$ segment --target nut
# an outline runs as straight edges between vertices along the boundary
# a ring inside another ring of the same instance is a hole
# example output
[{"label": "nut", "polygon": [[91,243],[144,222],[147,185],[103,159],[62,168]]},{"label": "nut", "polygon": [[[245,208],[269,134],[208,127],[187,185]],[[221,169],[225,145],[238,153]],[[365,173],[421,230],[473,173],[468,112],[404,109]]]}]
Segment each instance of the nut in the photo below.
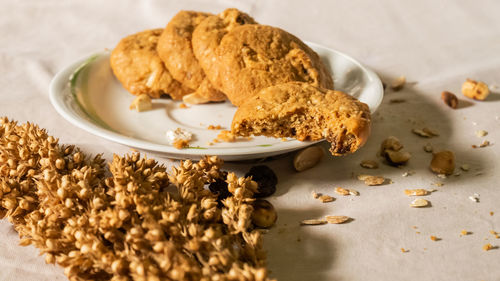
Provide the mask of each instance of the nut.
[{"label": "nut", "polygon": [[258,227],[269,228],[274,225],[277,219],[277,214],[273,206],[269,201],[262,199],[258,199],[252,203],[254,210],[252,214],[252,223]]},{"label": "nut", "polygon": [[183,96],[183,101],[184,103],[193,104],[201,104],[209,102],[210,100],[204,97],[203,97],[196,93],[193,93]]},{"label": "nut", "polygon": [[401,151],[397,151],[387,150],[386,153],[386,161],[387,159],[389,163],[396,165],[402,165],[407,163],[411,157],[411,155],[409,152]]},{"label": "nut", "polygon": [[322,147],[318,146],[310,146],[298,152],[295,156],[293,160],[293,164],[295,169],[299,172],[306,170],[313,167],[318,164],[325,153]]},{"label": "nut", "polygon": [[410,207],[418,208],[430,206],[430,202],[426,200],[421,198],[417,198],[411,202]]},{"label": "nut", "polygon": [[441,98],[445,104],[454,109],[456,109],[458,105],[458,98],[452,93],[447,91],[443,91],[441,94]]},{"label": "nut", "polygon": [[485,100],[489,94],[489,89],[487,85],[485,83],[476,81],[471,79],[467,79],[466,82],[463,83],[462,88],[462,92],[464,96],[477,100]]},{"label": "nut", "polygon": [[411,157],[411,153],[400,150],[404,147],[399,140],[395,136],[390,136],[382,142],[381,147],[379,153],[382,157],[384,157],[389,164],[395,166],[403,165],[407,163]]},{"label": "nut", "polygon": [[434,153],[430,165],[430,169],[434,172],[438,174],[451,175],[453,172],[455,168],[455,157],[453,152],[449,151],[439,151],[441,152]]},{"label": "nut", "polygon": [[152,102],[150,97],[146,94],[141,94],[134,99],[130,105],[129,109],[133,110],[137,110],[139,112],[147,111],[152,109]]},{"label": "nut", "polygon": [[488,133],[488,132],[484,130],[479,130],[475,132],[476,136],[479,137],[483,137],[489,134]]},{"label": "nut", "polygon": [[400,76],[391,83],[391,86],[392,90],[397,91],[402,90],[406,82],[406,80],[405,76]]}]

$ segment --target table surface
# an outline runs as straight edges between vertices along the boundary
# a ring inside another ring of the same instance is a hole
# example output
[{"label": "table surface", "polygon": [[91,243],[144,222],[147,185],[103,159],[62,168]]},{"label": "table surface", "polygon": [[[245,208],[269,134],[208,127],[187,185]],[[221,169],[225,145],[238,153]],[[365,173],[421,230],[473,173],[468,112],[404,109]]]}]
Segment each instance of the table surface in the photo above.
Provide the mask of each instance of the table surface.
[{"label": "table surface", "polygon": [[[500,231],[500,89],[500,1],[488,1],[285,1],[159,1],[96,1],[16,1],[0,1],[0,39],[0,115],[23,122],[35,122],[65,143],[76,144],[88,153],[103,153],[108,160],[113,153],[123,154],[130,152],[129,148],[99,138],[77,128],[59,116],[49,102],[48,86],[56,71],[75,60],[95,51],[113,47],[124,36],[141,30],[165,26],[169,19],[182,8],[216,13],[233,6],[249,13],[259,22],[283,28],[304,40],[315,42],[347,53],[377,72],[383,80],[388,82],[404,74],[409,82],[400,92],[386,91],[383,103],[373,118],[372,134],[367,144],[355,154],[341,158],[327,157],[317,166],[302,173],[293,172],[291,154],[266,162],[279,176],[278,192],[269,199],[278,210],[279,220],[265,237],[270,269],[277,280],[500,280],[500,239],[495,239],[489,230]],[[61,268],[46,264],[36,248],[18,246],[19,237],[6,220],[0,222],[0,280],[66,280]],[[398,137],[413,156],[405,168],[396,168],[383,165],[377,170],[365,170],[358,164],[365,159],[375,159],[381,141],[391,135]],[[471,169],[443,180],[428,170],[431,156],[421,148],[430,142],[436,150],[450,150],[455,153],[457,165],[467,164]],[[480,80],[489,84],[492,94],[484,101],[469,100],[460,94],[461,85],[467,77]],[[411,200],[403,191],[409,188],[437,188],[427,198],[433,207],[420,209],[408,207]],[[299,220],[330,215],[350,215],[354,220],[348,224],[300,227]],[[369,188],[352,176],[361,173],[379,174],[391,179],[393,183]],[[445,106],[439,97],[444,89],[456,93],[460,98],[459,108],[454,110]],[[440,137],[425,139],[412,134],[411,129],[429,127],[439,131]],[[337,186],[359,190],[361,196],[337,196],[332,190]],[[312,198],[311,191],[333,195],[337,201],[323,204]],[[243,174],[253,163],[227,163],[227,168]],[[471,148],[487,139],[494,145],[478,149]],[[481,138],[474,133],[479,130],[488,130],[488,135]],[[487,242],[497,247],[489,251],[481,249]],[[477,203],[468,198],[475,193],[481,197]],[[391,99],[404,99],[403,103],[390,103]],[[172,160],[160,159],[168,165],[175,164]],[[470,231],[470,235],[460,236],[462,230]],[[440,188],[431,184],[437,182],[445,183]],[[431,234],[441,239],[432,242]],[[401,247],[409,251],[402,254]]]}]

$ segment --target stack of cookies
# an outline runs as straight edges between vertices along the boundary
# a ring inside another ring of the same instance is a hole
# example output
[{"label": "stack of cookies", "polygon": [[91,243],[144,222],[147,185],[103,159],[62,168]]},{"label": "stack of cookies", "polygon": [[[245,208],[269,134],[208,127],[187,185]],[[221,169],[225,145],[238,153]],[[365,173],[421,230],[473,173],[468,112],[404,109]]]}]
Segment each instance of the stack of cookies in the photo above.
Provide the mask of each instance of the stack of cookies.
[{"label": "stack of cookies", "polygon": [[259,135],[278,137],[294,137],[300,140],[319,140],[325,138],[332,143],[331,154],[340,155],[357,150],[365,142],[370,130],[370,114],[367,106],[346,94],[334,90],[332,77],[318,55],[298,38],[279,28],[259,24],[247,14],[235,9],[228,9],[217,15],[190,11],[181,11],[170,20],[165,29],[148,30],[123,38],[111,54],[111,66],[115,75],[129,92],[135,95],[146,94],[155,99],[166,93],[173,99],[195,104],[223,101],[227,99],[238,108],[232,123],[232,133],[242,136]]}]

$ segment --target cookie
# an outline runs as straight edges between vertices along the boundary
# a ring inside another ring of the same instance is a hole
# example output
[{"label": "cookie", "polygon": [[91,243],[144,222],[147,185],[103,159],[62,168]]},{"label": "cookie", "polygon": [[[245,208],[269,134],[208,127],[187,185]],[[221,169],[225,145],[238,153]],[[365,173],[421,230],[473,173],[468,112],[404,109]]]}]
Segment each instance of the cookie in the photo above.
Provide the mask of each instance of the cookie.
[{"label": "cookie", "polygon": [[170,95],[173,99],[178,100],[191,91],[189,88],[183,86],[179,81],[175,80],[165,67],[156,50],[158,40],[163,30],[161,29],[153,29],[140,32],[126,37],[121,40],[111,53],[110,58],[110,64],[114,74],[117,78],[128,91],[134,95],[146,94],[153,98],[158,98],[164,94]]},{"label": "cookie", "polygon": [[261,135],[279,138],[288,137],[293,137],[301,141],[315,141],[325,139],[331,143],[330,152],[334,155],[342,155],[356,151],[365,143],[370,133],[371,116],[368,106],[353,97],[342,92],[315,87],[310,84],[301,82],[290,82],[269,87],[263,89],[238,108],[234,116],[231,127],[233,134],[241,136]]},{"label": "cookie", "polygon": [[192,33],[196,26],[210,14],[191,11],[180,11],[177,15],[173,17],[167,25],[159,39],[157,47],[157,52],[167,68],[174,78],[179,81],[185,86],[193,89],[194,95],[200,96],[199,103],[213,101],[221,101],[226,99],[225,95],[211,86],[210,81],[203,81],[206,79],[204,72],[193,53],[191,42]]},{"label": "cookie", "polygon": [[[217,60],[215,52],[221,41],[224,36],[225,35],[236,27],[247,24],[256,24],[257,22],[247,14],[238,10],[233,8],[230,8],[217,15],[210,16],[203,20],[196,28],[193,33],[192,40],[193,51],[201,66],[205,70],[209,70],[213,77],[217,75],[211,71],[213,63]],[[216,88],[221,89],[221,85],[214,85]],[[210,82],[217,82],[217,79],[211,79]]]},{"label": "cookie", "polygon": [[333,89],[333,81],[331,75],[317,54],[299,39],[286,31],[274,27],[254,24],[247,24],[236,27],[223,36],[215,50],[215,56],[210,61],[206,61],[199,57],[200,64],[204,69],[207,76],[214,85],[226,94],[228,98],[234,105],[239,106],[262,89],[270,86],[293,81],[305,82],[317,86],[329,89]]}]

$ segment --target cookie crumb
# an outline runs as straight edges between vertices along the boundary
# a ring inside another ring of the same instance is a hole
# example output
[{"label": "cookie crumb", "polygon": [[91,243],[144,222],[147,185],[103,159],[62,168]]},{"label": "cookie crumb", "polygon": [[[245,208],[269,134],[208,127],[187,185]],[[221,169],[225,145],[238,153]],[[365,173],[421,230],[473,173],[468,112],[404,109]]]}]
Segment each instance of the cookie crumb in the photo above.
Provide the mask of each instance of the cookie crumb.
[{"label": "cookie crumb", "polygon": [[234,142],[236,141],[236,137],[231,131],[225,130],[223,130],[218,134],[217,139],[218,140],[225,142]]},{"label": "cookie crumb", "polygon": [[438,241],[442,239],[440,238],[439,238],[433,235],[431,235],[430,238],[432,241]]},{"label": "cookie crumb", "polygon": [[434,183],[430,183],[433,185],[439,187],[441,187],[445,184],[441,182],[436,182]]},{"label": "cookie crumb", "polygon": [[410,251],[409,250],[402,248],[400,249],[402,253],[406,253]]},{"label": "cookie crumb", "polygon": [[176,149],[180,149],[184,148],[189,147],[189,141],[184,139],[177,139],[179,140],[175,140],[172,144]]},{"label": "cookie crumb", "polygon": [[495,214],[493,213],[495,212],[491,211],[489,212],[490,216],[493,216]]},{"label": "cookie crumb", "polygon": [[186,109],[189,107],[184,103],[180,103],[178,107],[182,109]]},{"label": "cookie crumb", "polygon": [[220,125],[210,125],[206,128],[209,130],[221,130],[222,128],[222,126]]},{"label": "cookie crumb", "polygon": [[486,244],[482,247],[484,251],[488,251],[494,248],[493,247],[489,242],[488,244]]},{"label": "cookie crumb", "polygon": [[365,185],[371,186],[382,185],[386,180],[385,178],[381,176],[377,176],[365,175],[361,174],[363,175],[358,175],[358,180],[360,180],[364,181]]},{"label": "cookie crumb", "polygon": [[173,145],[175,148],[180,149],[187,147],[192,138],[192,133],[188,131],[181,128],[177,128],[174,130],[169,130],[166,132],[166,136],[169,144]]},{"label": "cookie crumb", "polygon": [[466,230],[462,230],[460,234],[461,236],[465,236],[470,234],[471,233]]}]

